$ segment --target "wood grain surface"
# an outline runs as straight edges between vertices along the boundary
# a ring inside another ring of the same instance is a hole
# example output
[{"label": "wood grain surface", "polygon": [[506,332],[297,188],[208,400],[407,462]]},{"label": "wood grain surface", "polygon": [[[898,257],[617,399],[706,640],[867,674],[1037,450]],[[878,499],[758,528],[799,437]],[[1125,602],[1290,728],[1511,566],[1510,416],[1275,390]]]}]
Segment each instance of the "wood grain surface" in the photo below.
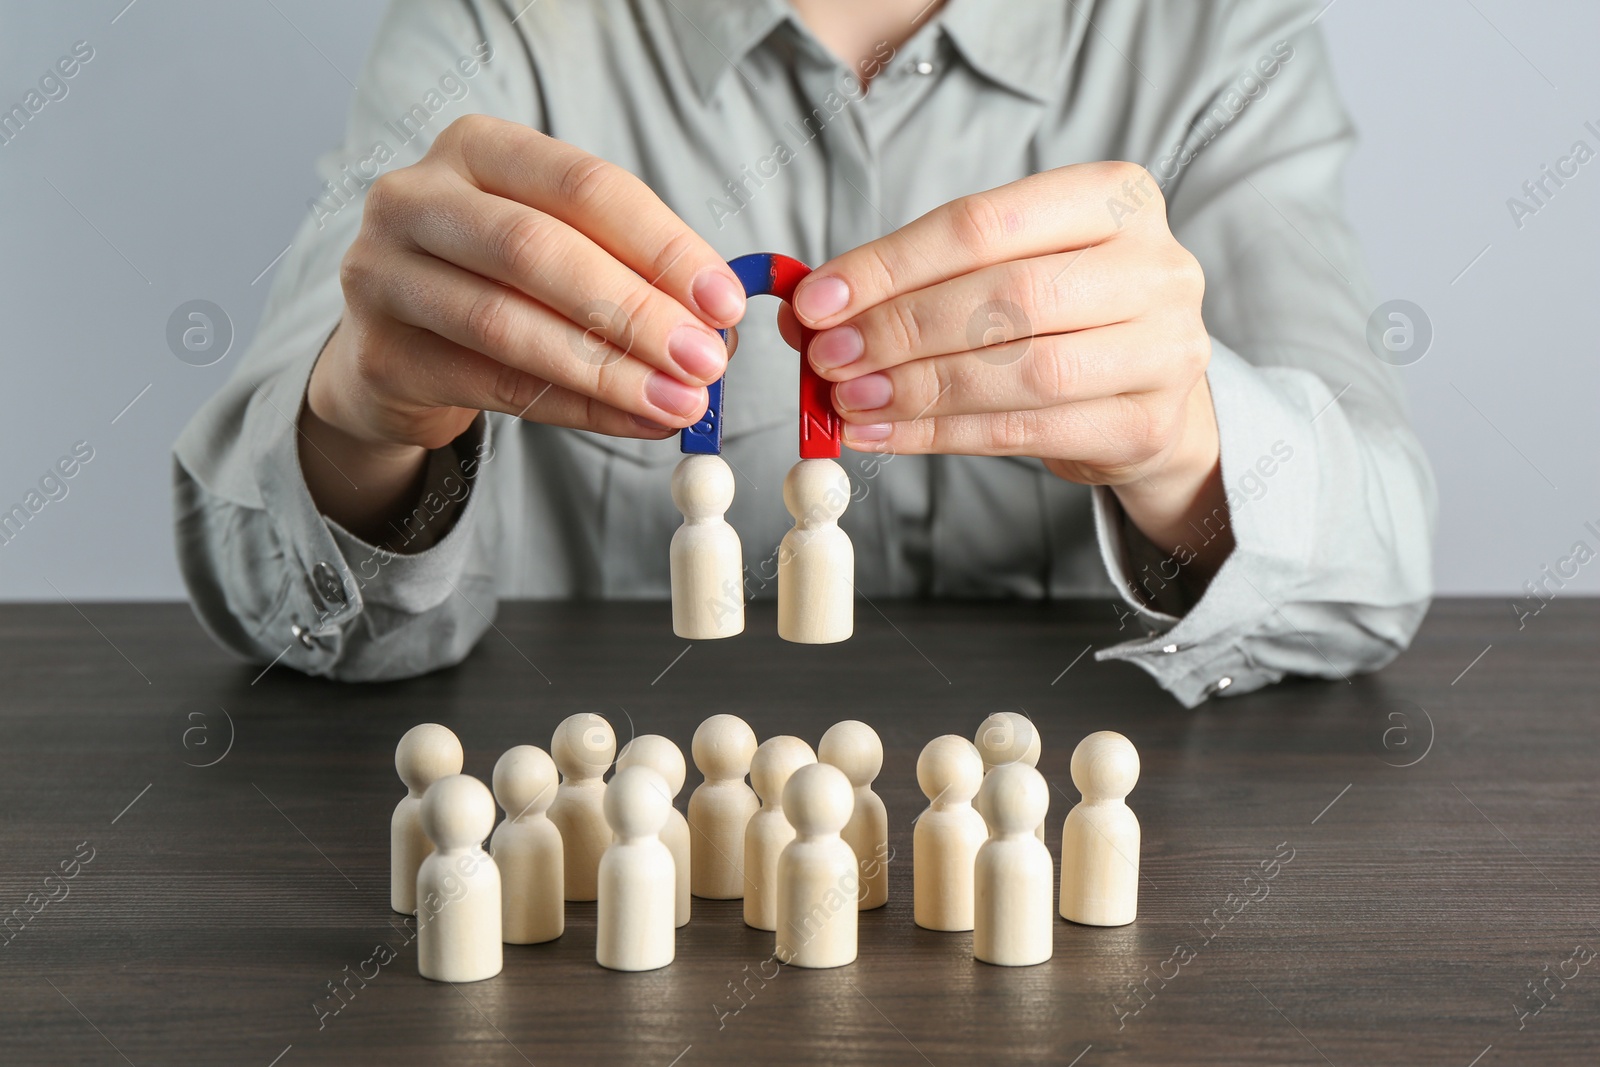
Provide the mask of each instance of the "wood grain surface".
[{"label": "wood grain surface", "polygon": [[[1473,1065],[1595,1063],[1600,1051],[1600,816],[1597,804],[1599,602],[1560,600],[1521,630],[1501,601],[1441,601],[1408,654],[1378,676],[1296,683],[1183,711],[1138,669],[1079,654],[1129,637],[1111,604],[858,604],[858,637],[840,646],[804,647],[779,642],[770,606],[753,606],[746,636],[694,645],[672,636],[667,604],[506,604],[478,651],[459,668],[396,684],[345,686],[237,662],[209,643],[184,605],[14,605],[0,608],[0,1064],[40,1064],[679,1064],[1337,1064]],[[466,771],[487,780],[498,753],[519,742],[548,747],[554,725],[577,710],[604,714],[619,734],[663,732],[686,749],[695,725],[715,711],[741,714],[761,737],[793,732],[813,743],[834,720],[860,717],[881,732],[892,849],[890,905],[862,917],[858,962],[814,973],[772,964],[773,936],[743,926],[739,902],[697,901],[670,968],[640,975],[608,972],[594,964],[594,905],[569,905],[567,933],[550,945],[508,946],[501,976],[462,987],[420,980],[409,928],[387,908],[388,815],[402,792],[391,762],[400,733],[422,720],[450,725],[467,748]],[[923,932],[911,923],[911,823],[924,804],[913,774],[919,747],[940,732],[971,734],[989,711],[1025,710],[1044,736],[1040,769],[1053,787],[1046,839],[1057,856],[1062,819],[1076,796],[1067,769],[1073,744],[1096,728],[1121,730],[1140,748],[1144,772],[1130,799],[1145,834],[1138,921],[1118,930],[1056,924],[1053,960],[1013,970],[972,962],[970,935]]]}]

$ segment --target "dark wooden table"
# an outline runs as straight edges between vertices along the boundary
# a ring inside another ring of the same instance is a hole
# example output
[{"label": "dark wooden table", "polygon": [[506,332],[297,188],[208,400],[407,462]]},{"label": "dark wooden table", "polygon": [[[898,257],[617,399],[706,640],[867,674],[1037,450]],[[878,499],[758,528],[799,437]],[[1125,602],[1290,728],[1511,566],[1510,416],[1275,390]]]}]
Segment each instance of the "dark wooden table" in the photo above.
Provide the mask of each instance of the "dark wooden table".
[{"label": "dark wooden table", "polygon": [[[238,663],[210,645],[183,605],[10,606],[0,610],[0,915],[10,916],[0,951],[0,1064],[649,1064],[1275,1064],[1594,1064],[1600,1056],[1600,972],[1597,900],[1600,602],[1557,601],[1524,628],[1500,601],[1437,604],[1412,650],[1385,672],[1349,683],[1294,683],[1185,712],[1134,668],[1079,654],[1121,639],[1111,605],[860,605],[858,637],[841,647],[796,647],[777,641],[771,610],[753,609],[747,636],[691,646],[671,636],[666,605],[507,605],[480,649],[462,667],[405,683],[348,687]],[[831,721],[854,716],[876,725],[886,745],[881,791],[891,815],[891,905],[862,918],[859,961],[836,971],[773,970],[772,937],[743,927],[738,902],[698,902],[669,969],[631,976],[594,964],[594,905],[569,905],[567,934],[554,944],[508,948],[500,977],[461,987],[420,980],[409,928],[387,908],[388,816],[401,791],[391,763],[397,737],[418,721],[445,722],[464,740],[468,772],[486,779],[499,752],[516,743],[547,745],[555,723],[580,709],[607,715],[619,732],[664,732],[685,748],[698,721],[719,710],[743,715],[761,736],[790,731],[814,742]],[[923,932],[911,923],[910,822],[924,804],[913,777],[919,747],[940,732],[971,734],[986,712],[1023,708],[1042,727],[1052,853],[1074,792],[1067,770],[1073,744],[1092,729],[1118,728],[1140,747],[1144,772],[1131,801],[1145,832],[1139,920],[1120,930],[1057,924],[1052,961],[1014,970],[973,963],[969,935]],[[361,970],[371,978],[335,1000],[329,985]]]}]

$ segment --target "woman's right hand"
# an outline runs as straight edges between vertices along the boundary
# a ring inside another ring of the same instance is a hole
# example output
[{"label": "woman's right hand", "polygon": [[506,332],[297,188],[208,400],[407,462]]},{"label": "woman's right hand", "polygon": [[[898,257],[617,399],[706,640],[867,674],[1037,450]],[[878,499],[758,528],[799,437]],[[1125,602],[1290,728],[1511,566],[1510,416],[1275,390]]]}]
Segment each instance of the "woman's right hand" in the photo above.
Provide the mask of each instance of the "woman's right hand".
[{"label": "woman's right hand", "polygon": [[[445,128],[420,162],[378,177],[367,192],[361,231],[344,258],[341,275],[347,310],[312,371],[301,426],[313,448],[302,452],[302,467],[318,507],[359,532],[408,499],[428,450],[449,444],[484,410],[616,436],[659,439],[695,422],[707,408],[706,386],[723,375],[728,353],[715,328],[732,326],[744,314],[744,289],[722,258],[639,179],[623,169],[525,126],[486,116],[467,116]],[[349,487],[378,489],[350,499]]]},{"label": "woman's right hand", "polygon": [[368,190],[361,230],[340,270],[347,312],[312,373],[308,402],[319,419],[372,443],[440,447],[461,434],[480,409],[618,436],[660,438],[699,419],[707,404],[705,386],[723,375],[727,350],[714,328],[732,326],[744,312],[744,291],[724,260],[637,177],[612,164],[522,125],[486,116],[466,116],[447,127],[419,163],[380,176]]}]

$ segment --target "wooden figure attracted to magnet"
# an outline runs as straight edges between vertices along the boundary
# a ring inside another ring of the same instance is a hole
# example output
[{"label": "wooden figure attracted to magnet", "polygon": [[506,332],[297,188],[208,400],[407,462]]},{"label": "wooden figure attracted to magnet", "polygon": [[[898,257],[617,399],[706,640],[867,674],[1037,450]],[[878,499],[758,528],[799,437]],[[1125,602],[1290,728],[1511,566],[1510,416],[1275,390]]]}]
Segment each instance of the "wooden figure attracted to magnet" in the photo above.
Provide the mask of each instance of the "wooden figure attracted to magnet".
[{"label": "wooden figure attracted to magnet", "polygon": [[[784,501],[796,524],[784,538],[778,553],[779,635],[790,642],[820,644],[846,640],[853,632],[854,558],[850,540],[836,523],[850,501],[850,482],[837,460],[841,449],[840,419],[832,404],[829,383],[815,372],[804,357],[813,332],[801,326],[799,461],[784,482]],[[692,639],[725,638],[742,632],[744,624],[742,553],[737,534],[723,517],[734,496],[733,472],[721,457],[724,380],[708,386],[708,408],[701,421],[681,431],[680,448],[687,455],[672,475],[673,498],[685,520],[672,539],[670,562],[674,628],[676,635]],[[786,256],[762,253],[739,257],[729,263],[749,296],[772,295],[787,302],[811,268]]]}]

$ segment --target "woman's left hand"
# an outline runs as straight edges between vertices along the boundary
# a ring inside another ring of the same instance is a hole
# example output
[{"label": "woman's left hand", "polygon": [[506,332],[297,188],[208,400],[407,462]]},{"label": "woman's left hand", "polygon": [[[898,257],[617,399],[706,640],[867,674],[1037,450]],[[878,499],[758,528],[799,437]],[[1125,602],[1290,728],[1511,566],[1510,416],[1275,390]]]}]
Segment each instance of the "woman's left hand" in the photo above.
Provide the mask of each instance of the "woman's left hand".
[{"label": "woman's left hand", "polygon": [[[1134,522],[1155,545],[1170,551],[1194,515],[1226,508],[1220,483],[1218,433],[1205,374],[1212,346],[1201,313],[1204,279],[1200,265],[1168,229],[1164,199],[1150,173],[1132,163],[1094,163],[1062,167],[951,202],[818,268],[799,285],[793,301],[794,316],[816,332],[806,358],[830,382],[847,444],[856,451],[1037,456],[1053,473],[1075,482],[1113,486]],[[791,343],[798,339],[792,319],[783,325]]]}]

